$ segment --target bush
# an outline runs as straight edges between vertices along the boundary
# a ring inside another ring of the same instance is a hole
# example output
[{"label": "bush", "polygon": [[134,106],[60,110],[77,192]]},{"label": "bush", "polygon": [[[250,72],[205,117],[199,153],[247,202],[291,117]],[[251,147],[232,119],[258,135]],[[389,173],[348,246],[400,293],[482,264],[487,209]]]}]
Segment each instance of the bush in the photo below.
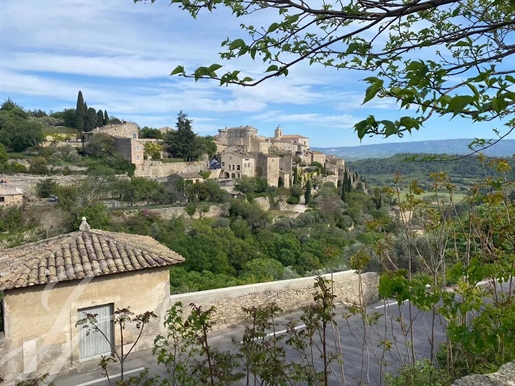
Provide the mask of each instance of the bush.
[{"label": "bush", "polygon": [[299,204],[300,200],[300,198],[295,196],[292,196],[288,198],[287,201],[288,204],[293,205]]},{"label": "bush", "polygon": [[58,185],[56,182],[51,179],[45,179],[45,180],[38,182],[36,186],[36,193],[38,197],[43,198],[47,198],[51,195],[57,194],[56,193],[56,192]]}]

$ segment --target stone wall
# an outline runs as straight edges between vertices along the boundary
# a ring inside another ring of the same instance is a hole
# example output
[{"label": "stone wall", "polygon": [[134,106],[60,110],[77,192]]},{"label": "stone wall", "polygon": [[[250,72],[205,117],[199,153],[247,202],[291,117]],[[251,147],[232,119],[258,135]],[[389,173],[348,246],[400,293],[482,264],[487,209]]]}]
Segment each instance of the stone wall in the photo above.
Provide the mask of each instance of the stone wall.
[{"label": "stone wall", "polygon": [[453,384],[453,386],[486,386],[484,385],[493,386],[515,386],[515,362],[511,362],[504,365],[495,373],[479,375],[473,375],[467,376],[457,380]]},{"label": "stone wall", "polygon": [[[175,295],[171,295],[171,304],[181,301],[186,311],[190,302],[207,308],[213,306],[217,309],[212,320],[216,323],[213,328],[217,329],[242,322],[244,318],[242,307],[256,306],[274,302],[286,312],[291,312],[313,303],[313,298],[315,277],[304,278],[257,284]],[[346,271],[333,274],[333,287],[336,303],[345,304],[358,302],[359,298],[358,285],[358,275],[353,271]],[[364,282],[364,298],[367,304],[378,299],[378,275],[374,273],[367,273],[362,275]],[[326,278],[331,279],[331,275],[327,274]]]},{"label": "stone wall", "polygon": [[181,172],[182,173],[191,173],[205,171],[208,169],[207,161],[185,162],[168,163],[160,161],[147,160],[140,165],[136,165],[136,169],[134,175],[137,177],[158,178],[167,177],[172,174]]},{"label": "stone wall", "polygon": [[[150,214],[154,213],[158,215],[163,219],[167,220],[177,218],[182,216],[189,217],[185,210],[185,207],[179,206],[181,207],[173,207],[150,209],[152,208],[144,209],[143,210]],[[205,217],[216,218],[229,215],[228,210],[228,205],[223,204],[219,205],[210,205],[208,213],[201,213],[198,209],[192,217],[197,219],[201,217]],[[138,210],[124,210],[123,212],[124,216],[133,216],[137,214],[141,209],[134,207]]]}]

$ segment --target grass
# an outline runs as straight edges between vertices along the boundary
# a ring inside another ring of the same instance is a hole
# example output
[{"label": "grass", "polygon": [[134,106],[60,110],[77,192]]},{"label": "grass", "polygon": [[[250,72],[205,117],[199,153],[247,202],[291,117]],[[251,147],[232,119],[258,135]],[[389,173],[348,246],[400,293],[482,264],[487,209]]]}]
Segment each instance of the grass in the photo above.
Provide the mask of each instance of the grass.
[{"label": "grass", "polygon": [[[453,192],[452,196],[455,203],[461,202],[466,196],[467,198],[467,193],[459,192]],[[438,192],[438,199],[448,203],[450,199],[450,193],[441,191],[443,192]],[[433,191],[427,191],[415,197],[421,199],[432,197],[436,198],[436,193]],[[400,195],[402,201],[406,201],[406,195],[410,192],[407,190],[401,190]]]},{"label": "grass", "polygon": [[36,155],[32,155],[21,153],[8,152],[7,154],[9,159],[33,159],[37,157]]}]

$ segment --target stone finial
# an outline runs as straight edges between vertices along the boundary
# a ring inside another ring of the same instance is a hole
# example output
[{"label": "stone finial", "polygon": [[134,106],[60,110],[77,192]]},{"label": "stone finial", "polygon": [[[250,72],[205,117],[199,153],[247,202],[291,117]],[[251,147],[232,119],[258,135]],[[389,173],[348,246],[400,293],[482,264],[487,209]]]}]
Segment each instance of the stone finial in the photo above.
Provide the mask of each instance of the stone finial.
[{"label": "stone finial", "polygon": [[89,224],[88,224],[86,220],[87,220],[86,217],[82,217],[82,222],[79,228],[79,230],[85,232],[85,231],[89,231],[91,228]]}]

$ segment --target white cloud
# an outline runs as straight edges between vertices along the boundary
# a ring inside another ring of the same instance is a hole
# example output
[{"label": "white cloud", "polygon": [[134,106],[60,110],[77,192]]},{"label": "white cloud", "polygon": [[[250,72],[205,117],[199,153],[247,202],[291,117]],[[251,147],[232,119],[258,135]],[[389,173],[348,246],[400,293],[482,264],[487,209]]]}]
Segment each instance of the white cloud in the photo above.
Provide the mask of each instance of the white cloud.
[{"label": "white cloud", "polygon": [[282,111],[268,111],[268,112],[250,117],[252,119],[258,121],[276,122],[297,123],[302,123],[311,126],[315,126],[319,128],[342,128],[347,129],[353,127],[355,123],[359,121],[359,118],[346,114],[338,115],[327,115],[316,113],[307,113],[289,114]]}]

